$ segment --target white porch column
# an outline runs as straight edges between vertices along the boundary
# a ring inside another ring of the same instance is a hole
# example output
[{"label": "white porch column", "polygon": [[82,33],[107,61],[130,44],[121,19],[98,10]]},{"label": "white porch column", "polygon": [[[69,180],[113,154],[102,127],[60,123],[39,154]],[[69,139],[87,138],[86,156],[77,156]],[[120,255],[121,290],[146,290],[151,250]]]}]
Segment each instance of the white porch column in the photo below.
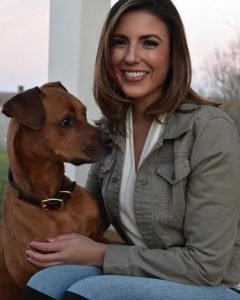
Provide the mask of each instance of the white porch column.
[{"label": "white porch column", "polygon": [[[74,95],[79,98],[87,106],[88,112],[88,117],[89,121],[96,119],[99,115],[99,112],[94,101],[92,94],[93,73],[95,58],[100,32],[106,15],[110,8],[111,4],[111,0],[50,0],[50,20],[49,53],[49,81],[61,81],[64,86]],[[66,164],[67,175],[73,180],[77,180],[78,184],[79,183],[84,185],[89,167],[85,165],[77,168],[73,167],[72,165]]]}]

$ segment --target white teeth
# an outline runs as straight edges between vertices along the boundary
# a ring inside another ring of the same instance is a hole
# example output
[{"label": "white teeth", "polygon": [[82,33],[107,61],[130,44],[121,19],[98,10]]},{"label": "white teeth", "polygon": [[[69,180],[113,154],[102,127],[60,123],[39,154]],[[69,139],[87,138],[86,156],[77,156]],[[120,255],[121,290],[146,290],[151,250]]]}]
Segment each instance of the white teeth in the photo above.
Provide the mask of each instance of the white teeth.
[{"label": "white teeth", "polygon": [[145,74],[146,76],[146,72],[140,71],[142,72],[132,72],[126,71],[125,73],[127,77],[135,78],[144,76]]}]

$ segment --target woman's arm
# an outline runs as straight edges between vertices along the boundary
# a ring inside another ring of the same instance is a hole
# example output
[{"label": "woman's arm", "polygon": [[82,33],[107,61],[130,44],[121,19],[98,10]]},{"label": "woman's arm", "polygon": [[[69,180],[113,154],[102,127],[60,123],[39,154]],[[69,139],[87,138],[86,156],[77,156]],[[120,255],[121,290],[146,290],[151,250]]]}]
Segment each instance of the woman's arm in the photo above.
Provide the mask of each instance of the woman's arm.
[{"label": "woman's arm", "polygon": [[221,282],[231,266],[231,258],[233,254],[234,245],[238,234],[240,203],[240,151],[239,138],[235,128],[227,118],[217,117],[206,122],[196,123],[196,137],[191,157],[191,170],[187,187],[185,220],[183,230],[186,242],[184,247],[173,247],[165,250],[157,249],[148,249],[136,246],[107,245],[104,260],[104,273],[153,277],[189,284],[206,285],[215,285]]},{"label": "woman's arm", "polygon": [[45,242],[32,241],[29,246],[31,248],[26,251],[27,259],[30,262],[40,267],[48,267],[63,264],[77,264],[97,266],[102,267],[105,251],[105,244],[97,242],[87,237],[74,233],[70,234],[60,235],[54,238],[50,238]]}]

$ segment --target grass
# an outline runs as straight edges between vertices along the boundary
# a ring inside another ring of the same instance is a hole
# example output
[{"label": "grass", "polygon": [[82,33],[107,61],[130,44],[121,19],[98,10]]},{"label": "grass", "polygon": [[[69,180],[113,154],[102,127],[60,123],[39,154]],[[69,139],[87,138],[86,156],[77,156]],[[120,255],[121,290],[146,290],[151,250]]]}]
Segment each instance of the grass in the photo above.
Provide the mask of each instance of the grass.
[{"label": "grass", "polygon": [[0,215],[1,217],[1,212],[2,204],[1,204],[3,196],[4,188],[7,181],[8,167],[7,155],[5,150],[0,150]]}]

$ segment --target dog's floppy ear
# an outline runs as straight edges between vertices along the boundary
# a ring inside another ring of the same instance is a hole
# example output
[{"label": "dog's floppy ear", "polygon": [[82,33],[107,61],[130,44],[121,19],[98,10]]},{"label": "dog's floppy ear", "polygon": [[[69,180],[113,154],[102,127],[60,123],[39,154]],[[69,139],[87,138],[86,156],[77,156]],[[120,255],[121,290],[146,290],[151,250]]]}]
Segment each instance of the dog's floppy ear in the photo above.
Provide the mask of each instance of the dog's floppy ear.
[{"label": "dog's floppy ear", "polygon": [[42,88],[46,88],[50,87],[48,88],[54,88],[52,87],[56,88],[60,88],[68,92],[68,90],[64,87],[60,81],[56,81],[58,82],[50,82],[43,85]]},{"label": "dog's floppy ear", "polygon": [[41,90],[37,87],[30,89],[25,91],[14,96],[6,102],[3,106],[2,111],[5,115],[9,117],[14,118],[23,124],[33,129],[40,129],[44,124],[46,119],[46,115],[44,106],[41,97]]}]

